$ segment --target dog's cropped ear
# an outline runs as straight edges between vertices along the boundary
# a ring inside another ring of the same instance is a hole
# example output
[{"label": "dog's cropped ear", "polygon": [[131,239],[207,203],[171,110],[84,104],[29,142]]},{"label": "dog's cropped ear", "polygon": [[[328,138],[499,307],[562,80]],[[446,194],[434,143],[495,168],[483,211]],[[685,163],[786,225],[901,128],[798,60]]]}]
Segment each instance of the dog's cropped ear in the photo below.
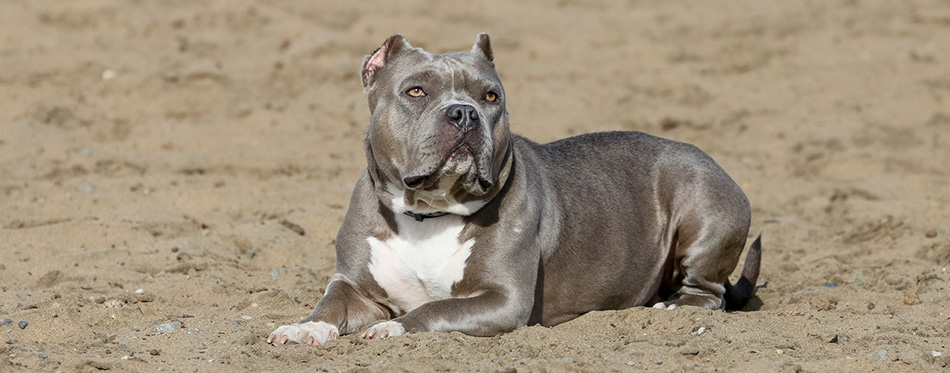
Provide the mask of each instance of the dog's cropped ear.
[{"label": "dog's cropped ear", "polygon": [[485,57],[489,62],[493,62],[493,54],[488,34],[484,33],[481,33],[477,35],[475,44],[472,49],[471,52],[475,54],[479,54]]},{"label": "dog's cropped ear", "polygon": [[362,71],[361,75],[362,85],[365,91],[374,81],[375,74],[402,54],[412,50],[412,47],[407,39],[402,34],[395,34],[387,39],[383,44],[370,55],[365,56],[362,65]]}]

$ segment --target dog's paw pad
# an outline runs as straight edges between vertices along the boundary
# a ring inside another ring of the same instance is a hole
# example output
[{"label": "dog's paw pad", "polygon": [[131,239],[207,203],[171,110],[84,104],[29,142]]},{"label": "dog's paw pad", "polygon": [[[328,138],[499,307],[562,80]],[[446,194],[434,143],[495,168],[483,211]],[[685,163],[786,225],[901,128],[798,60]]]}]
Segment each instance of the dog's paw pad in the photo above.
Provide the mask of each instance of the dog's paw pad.
[{"label": "dog's paw pad", "polygon": [[305,343],[313,345],[320,345],[339,337],[339,332],[337,327],[324,322],[311,322],[306,323],[280,326],[267,338],[267,343],[274,345],[279,345],[287,343]]},{"label": "dog's paw pad", "polygon": [[361,336],[365,339],[381,339],[389,337],[393,337],[401,335],[405,333],[405,329],[401,323],[391,320],[376,324],[365,331]]}]

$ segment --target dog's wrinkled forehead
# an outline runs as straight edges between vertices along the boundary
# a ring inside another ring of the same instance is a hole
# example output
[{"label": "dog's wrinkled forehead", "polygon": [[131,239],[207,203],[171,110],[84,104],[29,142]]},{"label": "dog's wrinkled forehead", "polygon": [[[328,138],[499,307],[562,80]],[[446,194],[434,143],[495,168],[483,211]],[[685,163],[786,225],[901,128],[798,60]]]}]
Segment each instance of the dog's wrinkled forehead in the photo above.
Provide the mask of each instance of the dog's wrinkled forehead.
[{"label": "dog's wrinkled forehead", "polygon": [[370,99],[370,106],[374,107],[376,96],[398,93],[403,90],[418,86],[424,89],[428,88],[435,93],[445,93],[447,89],[460,92],[470,89],[476,90],[491,89],[501,92],[502,87],[493,66],[493,56],[488,35],[479,34],[471,51],[465,52],[452,52],[436,55],[419,48],[412,47],[406,38],[398,34],[389,38],[372,54],[365,57],[361,75],[364,91]]}]

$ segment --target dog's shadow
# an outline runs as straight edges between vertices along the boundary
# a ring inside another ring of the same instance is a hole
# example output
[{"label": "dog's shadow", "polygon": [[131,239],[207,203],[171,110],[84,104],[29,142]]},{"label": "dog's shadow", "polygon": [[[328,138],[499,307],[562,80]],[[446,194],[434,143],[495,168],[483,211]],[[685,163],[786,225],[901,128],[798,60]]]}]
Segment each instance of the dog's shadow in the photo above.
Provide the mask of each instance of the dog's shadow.
[{"label": "dog's shadow", "polygon": [[747,303],[739,312],[750,312],[759,311],[764,304],[761,299],[757,296],[753,296]]},{"label": "dog's shadow", "polygon": [[[764,304],[762,300],[757,296],[759,295],[755,295],[750,299],[749,299],[745,306],[739,312],[750,312],[759,311]],[[756,292],[760,289],[767,288],[768,282],[763,283],[763,284],[756,286]]]}]

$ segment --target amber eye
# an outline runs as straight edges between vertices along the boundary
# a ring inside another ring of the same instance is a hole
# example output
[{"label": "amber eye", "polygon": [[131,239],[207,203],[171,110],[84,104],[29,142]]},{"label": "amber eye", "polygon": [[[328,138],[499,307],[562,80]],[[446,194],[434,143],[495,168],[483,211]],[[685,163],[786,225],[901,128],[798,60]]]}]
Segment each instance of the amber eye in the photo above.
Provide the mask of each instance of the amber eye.
[{"label": "amber eye", "polygon": [[412,97],[421,97],[425,95],[425,92],[419,87],[413,87],[406,91],[406,94]]},{"label": "amber eye", "polygon": [[489,102],[493,102],[497,100],[498,96],[495,92],[490,91],[488,92],[487,92],[485,96],[485,100]]}]

